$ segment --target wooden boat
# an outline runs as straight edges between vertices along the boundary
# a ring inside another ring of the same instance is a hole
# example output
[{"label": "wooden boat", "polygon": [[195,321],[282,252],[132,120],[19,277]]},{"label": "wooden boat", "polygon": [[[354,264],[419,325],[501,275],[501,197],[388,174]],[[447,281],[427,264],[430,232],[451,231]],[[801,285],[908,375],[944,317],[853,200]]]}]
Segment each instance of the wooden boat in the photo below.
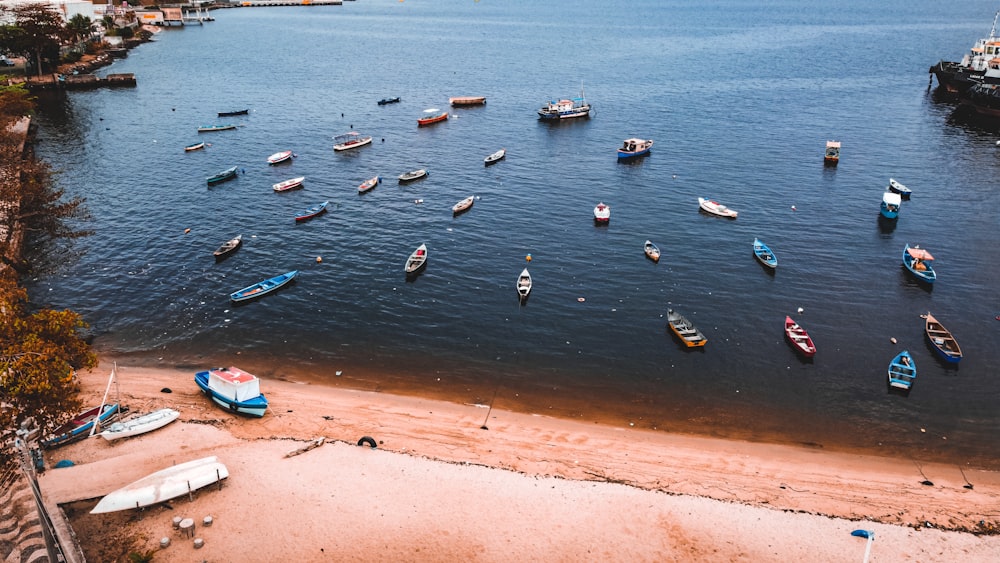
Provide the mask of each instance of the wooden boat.
[{"label": "wooden boat", "polygon": [[404,270],[407,276],[411,276],[416,274],[422,270],[426,266],[427,256],[427,249],[426,244],[421,244],[409,256],[405,264]]},{"label": "wooden boat", "polygon": [[200,150],[206,146],[206,142],[199,142],[188,145],[184,148],[185,152],[190,152]]},{"label": "wooden boat", "polygon": [[275,165],[286,162],[291,161],[294,155],[289,149],[288,151],[281,151],[273,154],[268,157],[267,161],[269,165]]},{"label": "wooden boat", "polygon": [[826,148],[824,156],[824,164],[834,166],[838,164],[840,155],[841,142],[837,141],[826,141]]},{"label": "wooden boat", "polygon": [[777,258],[768,246],[757,238],[755,238],[753,244],[753,251],[756,258],[765,266],[772,269],[776,269],[778,262]]},{"label": "wooden boat", "polygon": [[428,172],[424,169],[418,169],[412,171],[401,174],[398,178],[401,183],[410,182],[424,177],[428,175]]},{"label": "wooden boat", "polygon": [[424,126],[443,121],[448,119],[448,113],[436,108],[431,108],[424,110],[423,116],[417,120],[419,126]]},{"label": "wooden boat", "polygon": [[269,404],[267,399],[260,391],[259,379],[254,375],[235,367],[216,368],[196,373],[194,379],[199,388],[218,405],[232,412],[258,417],[263,417]]},{"label": "wooden boat", "polygon": [[957,363],[962,359],[963,355],[960,347],[950,331],[945,328],[939,321],[928,312],[925,317],[925,333],[932,346],[938,354],[948,363]]},{"label": "wooden boat", "polygon": [[506,153],[505,148],[503,148],[484,158],[484,162],[486,166],[493,164],[504,158]]},{"label": "wooden boat", "polygon": [[248,115],[250,109],[242,109],[238,110],[218,112],[218,117],[228,117],[244,115]]},{"label": "wooden boat", "polygon": [[902,199],[909,199],[912,193],[911,190],[894,179],[890,177],[888,187],[889,191],[896,193],[900,195]]},{"label": "wooden boat", "polygon": [[524,268],[518,277],[516,284],[516,288],[521,301],[524,302],[528,297],[532,288],[532,279],[527,268]]},{"label": "wooden boat", "polygon": [[235,129],[237,126],[233,124],[221,124],[219,125],[203,125],[196,130],[200,133],[203,132],[213,132],[229,130]]},{"label": "wooden boat", "polygon": [[233,166],[214,175],[207,178],[206,180],[208,185],[215,185],[232,179],[237,176],[238,166]]},{"label": "wooden boat", "polygon": [[230,297],[233,302],[241,302],[257,298],[272,292],[282,287],[292,281],[298,274],[298,270],[294,270],[254,284],[237,291],[230,294]]},{"label": "wooden boat", "polygon": [[654,262],[658,262],[660,258],[660,251],[658,247],[653,243],[649,240],[646,240],[644,244],[644,252],[647,258],[653,260]]},{"label": "wooden boat", "polygon": [[364,193],[372,189],[378,185],[381,181],[380,176],[376,175],[376,176],[365,181],[360,184],[358,189],[359,193]]},{"label": "wooden boat", "polygon": [[920,281],[933,284],[936,280],[936,273],[932,265],[934,258],[929,252],[916,246],[912,247],[906,244],[903,251],[902,258],[902,263],[907,270]]},{"label": "wooden boat", "polygon": [[888,367],[888,383],[890,387],[901,389],[908,391],[912,386],[917,374],[915,363],[911,355],[907,350],[904,350],[893,358]]},{"label": "wooden boat", "polygon": [[91,514],[101,514],[150,506],[164,502],[225,479],[229,475],[227,467],[219,461],[215,455],[175,465],[151,474],[107,495],[91,510]]},{"label": "wooden boat", "polygon": [[237,250],[242,245],[242,235],[239,235],[225,242],[217,249],[212,253],[217,261],[223,259]]},{"label": "wooden boat", "polygon": [[700,209],[710,214],[727,218],[736,219],[739,213],[718,202],[699,197],[698,200]]},{"label": "wooden boat", "polygon": [[813,357],[816,352],[816,348],[811,338],[808,334],[806,330],[796,323],[790,316],[786,316],[784,329],[787,340],[791,343],[796,350],[805,357]]},{"label": "wooden boat", "polygon": [[305,177],[299,177],[290,179],[274,184],[273,183],[272,189],[277,192],[281,192],[296,189],[301,187],[304,181]]},{"label": "wooden boat", "polygon": [[45,448],[51,448],[67,444],[84,437],[88,435],[98,419],[101,425],[118,413],[119,405],[116,403],[95,407],[80,413],[64,424],[54,430],[51,438],[40,441],[41,446]]},{"label": "wooden boat", "polygon": [[901,200],[900,194],[887,191],[883,193],[883,197],[880,206],[880,214],[887,219],[896,219],[900,210]]},{"label": "wooden boat", "polygon": [[339,135],[334,138],[335,143],[333,147],[335,151],[342,151],[361,147],[370,144],[372,141],[372,136],[364,136],[357,132],[352,131],[345,134]]},{"label": "wooden boat", "polygon": [[556,100],[552,100],[547,104],[538,110],[538,115],[541,120],[557,120],[584,117],[589,117],[591,107],[587,102],[581,88],[581,96],[576,98],[567,98]]},{"label": "wooden boat", "polygon": [[174,409],[168,408],[164,408],[153,412],[123,421],[113,423],[105,430],[99,434],[103,438],[108,441],[129,437],[146,433],[163,427],[177,419],[180,413]]},{"label": "wooden boat", "polygon": [[601,202],[595,206],[594,211],[594,222],[601,224],[607,224],[610,220],[610,215],[611,211],[609,206],[602,202]]},{"label": "wooden boat", "polygon": [[486,103],[486,97],[482,96],[465,96],[463,97],[453,97],[449,98],[449,103],[453,106],[482,105]]},{"label": "wooden boat", "polygon": [[624,139],[622,146],[618,148],[617,155],[619,159],[627,159],[647,155],[650,151],[654,141],[650,139],[646,140],[635,138]]},{"label": "wooden boat", "polygon": [[695,347],[703,347],[707,342],[707,338],[689,321],[684,317],[672,309],[668,309],[667,320],[670,329],[681,341],[686,346],[690,348]]},{"label": "wooden boat", "polygon": [[452,207],[453,213],[455,215],[462,213],[470,209],[474,202],[474,196],[469,196],[458,202]]},{"label": "wooden boat", "polygon": [[398,97],[394,97],[392,98],[384,98],[378,101],[377,104],[380,105],[386,105],[400,102],[402,98]]},{"label": "wooden boat", "polygon": [[295,222],[302,222],[317,216],[325,212],[328,205],[329,201],[324,202],[310,207],[297,214],[295,218]]}]

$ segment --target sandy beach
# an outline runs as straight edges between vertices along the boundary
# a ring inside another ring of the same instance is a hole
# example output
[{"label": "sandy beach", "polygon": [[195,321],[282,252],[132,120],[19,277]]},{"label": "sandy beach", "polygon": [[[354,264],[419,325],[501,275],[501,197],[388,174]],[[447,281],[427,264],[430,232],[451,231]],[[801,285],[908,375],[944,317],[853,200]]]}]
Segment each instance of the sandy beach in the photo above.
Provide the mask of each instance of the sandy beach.
[{"label": "sandy beach", "polygon": [[[125,561],[130,552],[156,550],[155,561],[385,560],[406,561],[764,561],[769,560],[862,561],[868,544],[852,530],[871,530],[870,561],[996,561],[1000,552],[1000,474],[969,467],[830,452],[820,449],[713,439],[492,409],[486,407],[289,381],[261,380],[272,409],[261,419],[234,416],[213,405],[193,383],[193,371],[117,364],[120,399],[135,414],[170,406],[181,412],[180,420],[152,433],[113,442],[95,437],[45,453],[48,468],[39,481],[47,506],[61,505],[89,561]],[[209,486],[162,506],[98,515],[88,513],[104,495],[156,471],[208,455],[217,455],[231,473],[221,486]],[[99,403],[112,367],[107,358],[98,370],[80,374],[84,403]],[[193,519],[200,548],[171,526],[175,516]],[[322,436],[324,445],[290,458],[286,454]],[[376,449],[356,445],[366,435],[379,442]],[[63,458],[74,463],[73,467],[50,469]],[[169,538],[170,545],[160,550],[161,538]]]}]

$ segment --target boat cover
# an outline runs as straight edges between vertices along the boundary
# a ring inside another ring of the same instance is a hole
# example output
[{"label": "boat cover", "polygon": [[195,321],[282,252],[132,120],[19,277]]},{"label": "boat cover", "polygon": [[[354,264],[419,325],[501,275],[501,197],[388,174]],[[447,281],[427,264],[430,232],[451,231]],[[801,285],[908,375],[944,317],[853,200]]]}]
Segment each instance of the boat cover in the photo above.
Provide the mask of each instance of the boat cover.
[{"label": "boat cover", "polygon": [[883,195],[883,201],[888,205],[893,205],[897,206],[901,205],[901,195],[896,193],[890,192],[885,192]]},{"label": "boat cover", "polygon": [[927,251],[923,249],[919,248],[908,248],[907,251],[910,256],[916,259],[921,260],[934,260],[934,257]]},{"label": "boat cover", "polygon": [[246,401],[257,397],[261,394],[257,377],[236,367],[228,367],[230,368],[213,369],[209,371],[209,379],[208,384],[209,388],[223,396],[236,401]]}]

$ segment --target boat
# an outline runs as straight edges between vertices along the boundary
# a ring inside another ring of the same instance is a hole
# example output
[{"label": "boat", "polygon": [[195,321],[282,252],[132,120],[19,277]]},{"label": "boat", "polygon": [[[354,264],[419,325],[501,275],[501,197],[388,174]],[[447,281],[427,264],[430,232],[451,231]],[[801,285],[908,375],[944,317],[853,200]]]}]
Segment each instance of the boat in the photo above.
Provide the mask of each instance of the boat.
[{"label": "boat", "polygon": [[809,358],[814,356],[816,352],[815,345],[805,329],[793,320],[790,316],[786,316],[784,329],[786,337],[796,350],[805,357]]},{"label": "boat", "polygon": [[233,166],[214,175],[207,178],[206,180],[209,186],[230,180],[236,177],[238,169],[238,166]]},{"label": "boat", "polygon": [[989,37],[978,39],[963,57],[960,62],[947,62],[942,60],[930,67],[929,72],[937,78],[939,86],[952,93],[965,94],[971,87],[985,82],[988,66],[990,61],[1000,56],[1000,38],[996,34],[997,20],[1000,15],[1000,11],[996,11]]},{"label": "boat", "polygon": [[236,367],[231,367],[225,368],[216,368],[195,373],[194,379],[199,388],[218,405],[232,412],[258,417],[263,417],[268,407],[268,401],[260,390],[259,380],[256,376]]},{"label": "boat", "polygon": [[660,251],[658,247],[653,243],[649,240],[646,240],[644,244],[644,252],[647,257],[655,262],[658,262],[660,258]]},{"label": "boat", "polygon": [[185,152],[190,152],[200,150],[206,146],[206,142],[199,142],[188,145],[184,148]]},{"label": "boat", "polygon": [[398,97],[394,97],[392,98],[384,98],[378,101],[377,104],[380,105],[386,105],[400,102],[402,98]]},{"label": "boat", "polygon": [[241,289],[230,294],[230,297],[233,302],[241,302],[260,297],[276,290],[291,282],[298,274],[297,269],[289,272],[276,276]]},{"label": "boat", "polygon": [[218,112],[218,117],[228,117],[244,115],[248,115],[250,109],[242,109],[238,110]]},{"label": "boat", "polygon": [[618,148],[617,155],[619,159],[627,159],[647,155],[650,151],[654,141],[650,139],[646,140],[635,138],[624,139],[622,146]]},{"label": "boat", "polygon": [[935,259],[928,251],[917,246],[911,247],[907,244],[905,244],[902,256],[902,262],[906,269],[920,281],[933,284],[936,280],[936,273],[931,262]]},{"label": "boat", "polygon": [[272,185],[272,189],[277,192],[281,192],[296,189],[301,187],[304,181],[305,177],[298,177],[290,179]]},{"label": "boat", "polygon": [[739,213],[718,202],[699,197],[698,200],[700,209],[710,214],[722,217],[736,219]]},{"label": "boat", "polygon": [[528,297],[532,288],[532,279],[527,268],[524,268],[517,278],[516,287],[521,302],[524,302]]},{"label": "boat", "polygon": [[465,96],[463,97],[453,97],[449,98],[450,105],[455,106],[482,105],[486,103],[486,97],[482,96]]},{"label": "boat", "polygon": [[237,250],[242,245],[242,235],[239,235],[225,242],[217,249],[212,253],[217,261],[223,259]]},{"label": "boat", "polygon": [[837,165],[839,162],[841,142],[837,141],[826,141],[826,148],[824,156],[824,165]]},{"label": "boat", "polygon": [[959,345],[951,332],[947,329],[933,316],[928,312],[925,316],[925,333],[932,346],[938,354],[948,363],[957,363],[962,359],[963,354]]},{"label": "boat", "polygon": [[378,185],[381,181],[381,177],[377,175],[365,181],[360,184],[358,188],[359,193],[364,193],[372,189]]},{"label": "boat", "polygon": [[122,488],[105,495],[91,511],[91,514],[100,514],[152,506],[188,494],[193,491],[218,482],[228,477],[229,473],[227,467],[219,461],[215,455],[175,465],[148,475]]},{"label": "boat", "polygon": [[422,117],[418,118],[418,126],[424,126],[443,121],[448,119],[448,113],[444,112],[437,108],[431,108],[424,110]]},{"label": "boat", "polygon": [[888,383],[890,387],[909,391],[917,374],[915,363],[911,355],[907,350],[904,350],[893,358],[888,367]]},{"label": "boat", "polygon": [[199,133],[204,132],[213,132],[229,130],[235,129],[237,126],[233,124],[221,124],[219,125],[206,125],[200,126],[197,130]]},{"label": "boat", "polygon": [[411,171],[400,174],[398,178],[401,183],[410,182],[424,177],[428,175],[428,172],[424,169],[419,169]]},{"label": "boat", "polygon": [[883,193],[883,197],[880,206],[880,214],[887,219],[897,219],[901,203],[901,195],[897,193],[887,191]]},{"label": "boat", "polygon": [[672,309],[668,309],[667,317],[668,327],[681,341],[687,348],[702,347],[707,343],[707,338],[689,321],[684,317]]},{"label": "boat", "polygon": [[333,147],[335,151],[342,151],[361,147],[371,143],[373,138],[370,136],[364,136],[357,132],[352,131],[345,134],[339,135],[334,138],[335,143]]},{"label": "boat", "polygon": [[452,207],[453,213],[456,215],[464,212],[470,209],[474,202],[474,196],[469,196],[458,202]]},{"label": "boat", "polygon": [[998,84],[988,83],[976,83],[963,93],[963,101],[972,107],[978,114],[990,117],[1000,117],[1000,88]]},{"label": "boat", "polygon": [[543,120],[557,120],[584,117],[589,117],[591,106],[587,103],[582,88],[580,97],[555,100],[550,100],[549,103],[538,110],[539,118]]},{"label": "boat", "polygon": [[506,151],[504,147],[484,158],[484,162],[486,166],[488,166],[497,162],[500,160],[505,158]]},{"label": "boat", "polygon": [[416,274],[426,266],[427,256],[427,249],[426,244],[421,244],[409,256],[405,264],[404,270],[407,276],[411,276]]},{"label": "boat", "polygon": [[912,193],[912,191],[908,188],[892,178],[890,178],[888,188],[890,192],[896,193],[900,195],[902,199],[909,199]]},{"label": "boat", "polygon": [[163,427],[177,419],[181,413],[168,407],[133,418],[111,424],[108,428],[99,434],[103,438],[108,441],[134,436],[149,432]]},{"label": "boat", "polygon": [[768,246],[757,238],[755,238],[753,244],[753,252],[758,261],[765,266],[772,269],[776,269],[778,262],[777,258]]},{"label": "boat", "polygon": [[40,442],[42,448],[51,448],[67,444],[84,437],[90,433],[96,421],[98,421],[98,427],[118,413],[119,405],[115,404],[105,404],[80,413],[66,423],[55,429],[52,433],[52,437]]},{"label": "boat", "polygon": [[290,151],[283,151],[272,154],[267,159],[268,165],[274,165],[289,161],[293,158],[294,154]]},{"label": "boat", "polygon": [[603,224],[609,223],[610,219],[610,215],[611,211],[609,206],[602,202],[596,205],[593,212],[594,214],[594,220],[596,223]]},{"label": "boat", "polygon": [[330,201],[326,201],[312,206],[300,212],[295,218],[295,222],[302,222],[317,216],[325,212]]}]

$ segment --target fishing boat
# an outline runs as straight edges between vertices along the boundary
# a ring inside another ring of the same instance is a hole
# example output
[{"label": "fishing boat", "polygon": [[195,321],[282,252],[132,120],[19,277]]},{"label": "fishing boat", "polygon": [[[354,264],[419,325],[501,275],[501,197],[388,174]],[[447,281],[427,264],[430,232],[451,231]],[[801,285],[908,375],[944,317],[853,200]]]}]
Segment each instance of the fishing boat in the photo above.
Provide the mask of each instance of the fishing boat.
[{"label": "fishing boat", "polygon": [[920,281],[933,284],[936,280],[936,273],[931,262],[935,259],[928,251],[917,246],[911,247],[907,244],[905,244],[902,256],[902,262],[906,269]]},{"label": "fishing boat", "polygon": [[841,142],[837,141],[826,141],[826,148],[824,156],[824,164],[834,166],[838,164],[840,155]]},{"label": "fishing boat", "polygon": [[917,374],[915,363],[911,355],[907,350],[903,350],[890,361],[888,368],[888,383],[890,387],[909,391]]},{"label": "fishing boat", "polygon": [[728,208],[724,205],[714,201],[699,197],[698,200],[700,209],[710,214],[726,218],[736,219],[738,215],[738,212]]},{"label": "fishing boat", "polygon": [[219,461],[215,455],[174,465],[146,476],[122,488],[105,495],[91,511],[91,514],[101,514],[150,506],[165,502],[227,478],[229,474],[227,467]]},{"label": "fishing boat", "polygon": [[412,276],[417,274],[426,266],[427,258],[427,249],[426,244],[420,244],[409,256],[405,264],[404,270],[407,276]]},{"label": "fishing boat", "polygon": [[901,204],[901,195],[897,193],[887,191],[883,193],[883,197],[880,206],[880,214],[887,219],[897,219]]},{"label": "fishing boat", "polygon": [[372,189],[378,185],[381,181],[380,176],[376,175],[360,184],[358,189],[359,193],[364,193]]},{"label": "fishing boat", "polygon": [[660,258],[660,251],[658,247],[653,243],[649,240],[646,240],[644,244],[644,252],[647,258],[648,258],[655,262],[658,262]]},{"label": "fishing boat", "polygon": [[474,202],[474,196],[469,196],[456,203],[452,208],[454,216],[460,214],[470,209]]},{"label": "fishing boat", "polygon": [[232,179],[237,176],[238,166],[233,166],[214,175],[207,178],[206,180],[208,185],[215,185]]},{"label": "fishing boat", "polygon": [[326,202],[311,206],[297,214],[295,218],[295,222],[301,222],[315,217],[325,212],[330,201],[324,201]]},{"label": "fishing boat", "polygon": [[707,343],[707,338],[689,321],[683,316],[676,312],[672,309],[668,309],[667,320],[669,329],[678,337],[687,348],[702,347]]},{"label": "fishing boat", "polygon": [[461,96],[459,97],[452,97],[448,99],[451,106],[456,106],[482,105],[486,103],[486,96]]},{"label": "fishing boat", "polygon": [[218,112],[218,117],[228,117],[244,115],[248,115],[250,109],[242,109],[238,110]]},{"label": "fishing boat", "polygon": [[609,223],[610,219],[610,215],[611,211],[609,206],[602,202],[599,202],[595,207],[593,212],[594,216],[594,222],[600,224],[604,224]]},{"label": "fishing boat", "polygon": [[291,161],[294,155],[289,149],[288,151],[281,151],[273,154],[268,157],[267,161],[269,165],[276,165],[282,163]]},{"label": "fishing boat", "polygon": [[760,263],[769,268],[776,269],[778,262],[777,258],[768,246],[757,238],[755,238],[753,244],[753,253]]},{"label": "fishing boat", "polygon": [[412,171],[406,172],[402,174],[398,177],[400,183],[404,183],[413,181],[424,177],[428,175],[428,172],[424,169],[418,169]]},{"label": "fishing boat", "polygon": [[902,199],[909,199],[912,193],[912,191],[908,188],[894,179],[890,177],[888,187],[889,191],[896,193],[900,195]]},{"label": "fishing boat", "polygon": [[217,261],[224,259],[237,250],[242,245],[242,235],[239,235],[225,242],[217,249],[212,253]]},{"label": "fishing boat", "polygon": [[333,147],[335,151],[342,151],[361,147],[370,144],[372,141],[372,136],[366,136],[354,131],[352,131],[344,134],[339,135],[334,138],[335,143]]},{"label": "fishing boat", "polygon": [[518,277],[516,284],[517,293],[522,304],[528,297],[532,288],[532,279],[527,268],[524,268]]},{"label": "fishing boat", "polygon": [[591,106],[587,103],[582,88],[580,97],[551,100],[537,112],[541,120],[557,120],[584,117],[589,117]]},{"label": "fishing boat", "polygon": [[297,269],[259,282],[234,292],[229,295],[233,302],[239,302],[246,301],[257,298],[272,292],[286,285],[294,279],[298,273]]},{"label": "fishing boat", "polygon": [[96,420],[99,426],[118,413],[119,405],[115,403],[101,405],[80,413],[64,424],[54,430],[51,437],[40,442],[41,446],[45,448],[52,448],[67,444],[89,435],[94,426]]},{"label": "fishing boat", "polygon": [[493,164],[505,158],[506,151],[504,147],[484,158],[484,162],[486,166]]},{"label": "fishing boat", "polygon": [[177,419],[181,413],[171,408],[165,408],[126,420],[113,423],[105,430],[98,435],[108,441],[129,437],[146,433],[163,427]]},{"label": "fishing boat", "polygon": [[216,368],[196,373],[194,379],[199,388],[218,405],[232,412],[258,417],[263,417],[268,407],[268,401],[260,390],[259,380],[256,376],[236,367],[231,367],[225,368]]},{"label": "fishing boat", "polygon": [[430,108],[423,111],[423,116],[417,119],[418,126],[424,126],[440,122],[448,119],[448,113],[436,108]]},{"label": "fishing boat", "polygon": [[806,330],[793,320],[790,316],[786,316],[784,328],[786,338],[793,346],[797,352],[808,358],[813,357],[816,352],[816,348],[811,338],[808,334]]},{"label": "fishing boat", "polygon": [[398,97],[394,97],[392,98],[384,98],[378,101],[377,104],[380,105],[386,105],[400,102],[402,98]]},{"label": "fishing boat", "polygon": [[650,139],[646,140],[635,138],[624,139],[622,146],[618,148],[617,153],[618,159],[628,159],[649,154],[654,142]]},{"label": "fishing boat", "polygon": [[206,142],[199,142],[188,145],[184,148],[185,152],[190,152],[200,150],[206,146]]},{"label": "fishing boat", "polygon": [[203,125],[196,130],[200,133],[203,132],[213,132],[229,130],[235,129],[237,126],[233,124],[221,124],[219,125]]},{"label": "fishing boat", "polygon": [[272,189],[277,192],[284,192],[302,187],[305,177],[298,177],[290,179],[272,185]]},{"label": "fishing boat", "polygon": [[925,316],[925,333],[930,343],[937,353],[948,363],[957,363],[962,359],[963,354],[959,345],[951,332],[947,329],[934,317],[928,312]]},{"label": "fishing boat", "polygon": [[992,27],[988,37],[978,39],[963,57],[960,62],[947,62],[942,60],[930,67],[929,72],[937,77],[939,86],[943,87],[949,92],[960,94],[966,93],[971,87],[986,82],[988,77],[986,75],[989,63],[1000,55],[1000,37],[996,35],[997,20],[1000,15],[1000,11],[996,11]]}]

